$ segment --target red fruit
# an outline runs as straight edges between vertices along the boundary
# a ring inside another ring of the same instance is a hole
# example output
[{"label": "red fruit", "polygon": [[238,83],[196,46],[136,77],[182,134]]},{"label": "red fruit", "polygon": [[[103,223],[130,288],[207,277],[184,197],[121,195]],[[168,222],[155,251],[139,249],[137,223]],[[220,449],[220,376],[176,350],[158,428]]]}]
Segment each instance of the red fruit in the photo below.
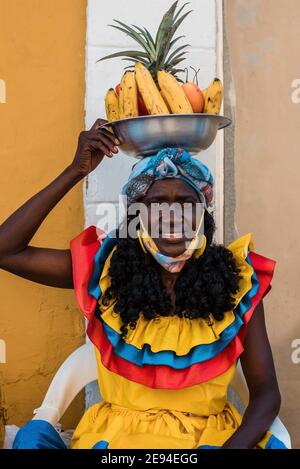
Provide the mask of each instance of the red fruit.
[{"label": "red fruit", "polygon": [[[149,114],[146,107],[142,97],[139,92],[138,95],[138,107],[139,115],[147,115]],[[115,92],[116,92],[118,96],[120,92],[120,84],[121,83],[117,84],[115,88]]]},{"label": "red fruit", "polygon": [[138,95],[138,106],[139,114],[140,116],[144,115],[148,115],[149,114],[146,107],[142,97],[139,92]]}]

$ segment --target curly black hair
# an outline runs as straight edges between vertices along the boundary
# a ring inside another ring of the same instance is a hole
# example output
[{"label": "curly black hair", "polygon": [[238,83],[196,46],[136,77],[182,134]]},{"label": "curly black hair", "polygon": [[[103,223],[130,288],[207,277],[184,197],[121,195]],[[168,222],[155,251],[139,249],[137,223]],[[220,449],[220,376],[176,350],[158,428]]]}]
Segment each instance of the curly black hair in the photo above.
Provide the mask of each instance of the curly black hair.
[{"label": "curly black hair", "polygon": [[[127,238],[120,240],[112,256],[108,273],[111,279],[111,284],[104,293],[101,300],[106,307],[112,300],[114,304],[114,312],[120,316],[122,322],[121,334],[124,339],[128,332],[128,328],[135,329],[140,313],[148,320],[164,316],[175,315],[191,319],[202,318],[208,318],[210,313],[216,321],[222,320],[225,312],[234,308],[234,299],[232,295],[239,291],[240,272],[232,252],[222,245],[213,244],[213,236],[215,229],[215,224],[212,215],[205,209],[204,222],[204,233],[207,239],[207,243],[204,253],[198,258],[191,257],[185,264],[176,280],[175,287],[176,304],[174,309],[169,296],[162,282],[158,263],[153,256],[143,252],[138,239]],[[129,216],[126,223],[130,222]]]}]

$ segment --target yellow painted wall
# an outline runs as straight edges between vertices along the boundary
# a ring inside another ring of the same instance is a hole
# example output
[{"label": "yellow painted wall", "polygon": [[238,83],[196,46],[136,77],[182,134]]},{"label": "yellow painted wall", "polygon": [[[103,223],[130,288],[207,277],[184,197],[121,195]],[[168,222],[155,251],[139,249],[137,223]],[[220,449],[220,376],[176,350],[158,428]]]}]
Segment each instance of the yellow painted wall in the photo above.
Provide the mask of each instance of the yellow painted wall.
[{"label": "yellow painted wall", "polygon": [[[0,224],[25,201],[55,178],[71,161],[75,152],[78,134],[84,127],[85,61],[86,0],[0,0],[0,79],[6,81],[6,104],[0,103]],[[70,352],[84,341],[84,325],[72,290],[62,290],[38,285],[0,270],[0,339],[5,339],[7,350],[7,364],[0,364],[1,391],[0,414],[4,407],[8,423],[23,424],[31,417],[33,409],[39,405],[57,368]],[[69,247],[69,240],[83,229],[82,187],[79,183],[58,205],[45,221],[32,241],[33,245],[61,248]],[[80,395],[63,422],[70,428],[76,424],[83,410],[83,396]]]},{"label": "yellow painted wall", "polygon": [[292,362],[292,340],[300,338],[299,306],[300,302],[299,275],[300,246],[299,241],[299,203],[300,193],[299,174],[300,170],[299,149],[300,105],[292,102],[292,82],[300,77],[299,56],[300,31],[299,27],[300,5],[299,0],[225,0],[225,23],[228,41],[236,99],[235,116],[235,137],[236,191],[237,204],[236,223],[239,234],[253,232],[256,251],[277,261],[272,290],[265,300],[266,319],[282,396],[281,416],[291,435],[294,448],[300,448],[299,428],[300,424],[300,365]]}]

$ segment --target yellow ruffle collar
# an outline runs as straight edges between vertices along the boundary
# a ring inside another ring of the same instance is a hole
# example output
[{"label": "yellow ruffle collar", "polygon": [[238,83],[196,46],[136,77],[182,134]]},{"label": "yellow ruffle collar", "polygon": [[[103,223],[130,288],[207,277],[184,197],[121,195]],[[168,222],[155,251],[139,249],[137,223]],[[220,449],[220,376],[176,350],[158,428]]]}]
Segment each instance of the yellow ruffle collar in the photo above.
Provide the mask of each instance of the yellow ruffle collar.
[{"label": "yellow ruffle collar", "polygon": [[[194,347],[201,344],[209,344],[218,340],[223,331],[234,322],[235,318],[234,312],[232,310],[225,313],[222,321],[215,321],[211,315],[207,320],[201,318],[192,320],[185,318],[180,318],[176,316],[165,317],[149,320],[144,319],[141,315],[134,330],[129,329],[125,342],[130,344],[141,350],[146,343],[150,346],[152,352],[156,352],[170,350],[176,352],[176,355],[186,355]],[[252,285],[251,278],[253,273],[253,269],[249,263],[245,260],[248,254],[248,247],[251,252],[254,248],[252,237],[252,233],[248,233],[228,245],[227,248],[232,252],[241,271],[240,290],[234,295],[236,307],[247,292],[251,290]],[[99,304],[103,321],[120,334],[122,322],[118,314],[113,311],[115,302],[111,302],[108,306],[103,305],[100,297]],[[117,246],[115,246],[106,260],[100,279],[100,288],[103,293],[110,284],[110,279],[108,272],[111,258]]]}]

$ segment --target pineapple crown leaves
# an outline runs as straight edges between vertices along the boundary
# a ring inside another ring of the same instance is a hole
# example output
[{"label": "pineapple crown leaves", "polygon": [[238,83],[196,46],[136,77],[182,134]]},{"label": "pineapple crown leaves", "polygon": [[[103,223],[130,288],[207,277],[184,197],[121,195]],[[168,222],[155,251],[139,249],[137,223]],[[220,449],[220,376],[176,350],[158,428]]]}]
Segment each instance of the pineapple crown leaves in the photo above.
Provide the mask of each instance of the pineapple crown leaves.
[{"label": "pineapple crown leaves", "polygon": [[[114,53],[101,58],[95,63],[111,58],[124,57],[121,59],[131,62],[140,62],[148,69],[156,82],[156,74],[157,70],[162,68],[176,76],[177,72],[185,71],[174,67],[185,59],[186,48],[191,46],[187,43],[170,52],[177,41],[186,36],[179,36],[173,39],[175,33],[182,22],[192,10],[189,11],[180,16],[181,13],[189,2],[186,3],[176,12],[178,0],[176,0],[164,15],[159,26],[154,40],[149,31],[144,27],[142,28],[136,25],[129,26],[118,20],[114,19],[115,23],[108,25],[124,33],[133,39],[141,46],[143,50],[127,50]],[[135,65],[130,64],[125,69],[131,68]]]},{"label": "pineapple crown leaves", "polygon": [[[183,9],[189,2],[185,3],[179,10],[175,16],[175,11],[177,7],[178,0],[172,4],[169,10],[165,14],[161,22],[158,29],[155,41],[156,50],[158,51],[157,60],[157,64],[160,66],[165,63],[166,57],[171,48],[175,43],[171,44],[172,39],[175,33],[180,25],[183,21],[193,10],[188,11],[180,17],[179,16]],[[178,57],[173,55],[172,59],[176,60]],[[180,50],[185,47],[190,45],[181,46]],[[172,64],[169,57],[168,61]]]}]

